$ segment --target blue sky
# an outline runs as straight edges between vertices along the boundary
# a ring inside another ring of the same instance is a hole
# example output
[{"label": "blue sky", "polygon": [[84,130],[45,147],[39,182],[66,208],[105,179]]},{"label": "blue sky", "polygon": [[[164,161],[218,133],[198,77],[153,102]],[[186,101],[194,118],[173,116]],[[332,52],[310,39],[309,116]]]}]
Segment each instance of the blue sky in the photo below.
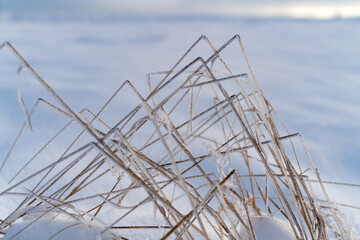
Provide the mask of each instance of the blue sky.
[{"label": "blue sky", "polygon": [[245,17],[283,17],[306,18],[319,18],[324,19],[328,18],[341,17],[345,18],[352,17],[360,17],[360,2],[353,0],[332,0],[300,1],[292,0],[288,1],[280,0],[271,1],[267,0],[256,0],[252,1],[238,0],[225,0],[221,1],[209,0],[199,0],[195,1],[187,0],[154,0],[150,1],[146,0],[129,1],[123,0],[78,0],[74,1],[68,0],[51,0],[53,1],[41,0],[32,1],[26,0],[0,0],[0,5],[2,12],[29,13],[47,12],[52,13],[87,14],[151,14],[167,14],[216,15],[238,16]]}]

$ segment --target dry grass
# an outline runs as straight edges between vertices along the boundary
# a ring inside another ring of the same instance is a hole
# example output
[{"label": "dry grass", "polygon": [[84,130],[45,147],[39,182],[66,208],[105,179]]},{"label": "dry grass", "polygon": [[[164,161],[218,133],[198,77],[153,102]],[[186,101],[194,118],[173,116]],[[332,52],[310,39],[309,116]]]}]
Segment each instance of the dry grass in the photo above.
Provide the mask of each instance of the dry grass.
[{"label": "dry grass", "polygon": [[[0,171],[13,163],[8,161],[24,131],[32,126],[32,117],[39,104],[44,104],[69,120],[67,124],[42,147],[34,155],[18,172],[13,174],[11,187],[0,193],[0,197],[16,196],[23,199],[17,210],[0,224],[0,230],[4,230],[19,218],[28,214],[29,206],[47,206],[34,221],[52,213],[69,217],[81,223],[94,221],[104,226],[104,231],[112,229],[119,239],[126,239],[122,234],[125,228],[140,232],[146,229],[158,231],[162,239],[174,238],[185,239],[213,238],[224,239],[257,239],[251,220],[251,215],[273,215],[288,221],[297,239],[328,239],[331,235],[341,239],[351,239],[350,233],[344,225],[336,208],[332,205],[320,176],[311,159],[299,134],[289,132],[259,87],[243,47],[240,37],[236,35],[217,50],[206,36],[201,36],[169,71],[149,74],[147,80],[149,95],[142,94],[128,81],[124,82],[98,113],[92,113],[88,108],[77,114],[36,72],[9,42],[0,47],[7,47],[20,59],[21,65],[18,72],[19,80],[23,69],[28,70],[58,102],[56,106],[40,98],[32,110],[28,111],[19,91],[19,99],[26,117],[26,122],[1,166]],[[68,148],[58,157],[54,157],[49,164],[35,170],[18,181],[23,170],[39,157],[45,149],[70,127],[74,122],[82,129],[79,134],[65,143]],[[129,112],[111,110],[112,122],[107,122],[105,113],[119,96],[130,92],[134,94],[131,101],[139,101]],[[126,224],[139,217],[139,211],[154,211],[153,221],[146,225],[136,225]],[[209,57],[190,58],[200,44],[205,44],[210,52]],[[227,48],[239,52],[237,60],[229,66],[225,61]],[[91,141],[83,144],[84,136],[90,136]],[[318,186],[317,194],[313,193],[314,181]],[[323,202],[317,201],[317,196],[324,198]],[[24,188],[30,182],[32,187]]]}]

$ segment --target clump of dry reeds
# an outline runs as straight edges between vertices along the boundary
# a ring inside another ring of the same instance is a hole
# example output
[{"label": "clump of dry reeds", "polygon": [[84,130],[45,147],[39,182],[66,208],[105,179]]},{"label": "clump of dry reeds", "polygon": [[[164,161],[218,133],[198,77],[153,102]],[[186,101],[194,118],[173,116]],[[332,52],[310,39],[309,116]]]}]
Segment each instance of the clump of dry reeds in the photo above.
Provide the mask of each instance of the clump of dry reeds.
[{"label": "clump of dry reeds", "polygon": [[[206,36],[201,36],[169,71],[153,73],[147,76],[148,94],[140,93],[129,81],[125,81],[96,114],[87,109],[77,113],[36,73],[10,43],[3,44],[15,53],[21,63],[18,73],[20,78],[22,68],[28,70],[56,100],[58,104],[52,104],[40,98],[32,110],[28,111],[19,93],[19,98],[26,116],[26,121],[2,165],[0,171],[12,163],[9,159],[27,126],[31,129],[33,116],[39,103],[44,103],[68,121],[43,147],[38,149],[34,155],[14,176],[11,187],[0,193],[0,197],[16,196],[22,198],[22,202],[8,218],[2,220],[0,230],[9,227],[19,218],[30,214],[29,207],[42,206],[40,214],[31,221],[35,222],[47,215],[54,217],[62,215],[80,222],[95,222],[103,226],[105,231],[112,230],[119,239],[126,239],[126,230],[139,231],[150,229],[158,232],[161,239],[175,238],[182,239],[240,239],[257,239],[251,216],[271,215],[288,221],[297,239],[328,239],[331,235],[341,239],[349,239],[350,234],[339,218],[337,210],[331,203],[318,173],[298,133],[290,133],[278,117],[276,112],[259,87],[244,50],[240,37],[236,35],[219,48],[215,48]],[[50,162],[40,168],[34,169],[20,180],[21,173],[44,152],[46,148],[67,131],[75,122],[82,131],[62,144],[67,146],[62,153],[53,155]],[[127,104],[139,102],[126,112],[117,106],[118,96],[134,94]],[[134,219],[141,218],[141,212],[154,212],[152,220],[141,225],[130,224]],[[196,55],[197,47],[202,44],[209,48],[210,56]],[[228,64],[224,61],[229,53],[237,56]],[[314,184],[310,185],[309,177],[318,184],[317,193],[313,192]],[[326,199],[318,202],[318,197]],[[112,104],[112,110],[107,113]]]}]

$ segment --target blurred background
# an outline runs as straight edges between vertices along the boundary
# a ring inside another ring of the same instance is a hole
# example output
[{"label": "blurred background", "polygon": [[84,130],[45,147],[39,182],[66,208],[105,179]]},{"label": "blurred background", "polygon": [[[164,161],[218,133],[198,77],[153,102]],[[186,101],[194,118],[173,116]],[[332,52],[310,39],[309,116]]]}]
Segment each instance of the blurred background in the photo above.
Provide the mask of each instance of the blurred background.
[{"label": "blurred background", "polygon": [[293,0],[290,1],[280,0],[271,1],[267,0],[256,0],[252,1],[238,0],[227,0],[223,1],[209,0],[199,0],[195,1],[185,0],[154,0],[150,1],[142,0],[135,1],[115,0],[106,0],[102,1],[98,0],[79,0],[75,1],[65,0],[54,0],[50,2],[45,0],[28,1],[24,0],[1,0],[1,11],[21,14],[28,13],[48,13],[57,14],[61,13],[67,15],[93,15],[126,14],[135,15],[140,14],[151,15],[155,14],[176,15],[203,15],[222,16],[245,17],[280,17],[303,18],[328,19],[335,18],[352,18],[360,16],[360,5],[359,1],[353,0],[326,0],[307,1]]},{"label": "blurred background", "polygon": [[[265,94],[292,132],[301,133],[324,180],[360,184],[360,46],[360,1],[277,1],[257,0],[253,1],[235,0],[216,1],[212,0],[155,0],[151,1],[97,0],[49,0],[0,0],[0,42],[9,41],[29,62],[71,107],[79,111],[85,106],[97,110],[124,80],[129,79],[140,89],[145,88],[146,73],[170,69],[193,42],[205,33],[217,48],[238,33],[241,37],[258,81]],[[17,93],[16,71],[19,63],[7,49],[1,49],[0,57],[0,158],[4,158],[8,149],[24,119],[16,97]],[[355,222],[360,222],[360,205],[360,191],[359,187],[328,184],[329,194],[339,203],[354,206],[343,208]],[[27,83],[22,92],[30,100],[42,90],[41,85]]]}]

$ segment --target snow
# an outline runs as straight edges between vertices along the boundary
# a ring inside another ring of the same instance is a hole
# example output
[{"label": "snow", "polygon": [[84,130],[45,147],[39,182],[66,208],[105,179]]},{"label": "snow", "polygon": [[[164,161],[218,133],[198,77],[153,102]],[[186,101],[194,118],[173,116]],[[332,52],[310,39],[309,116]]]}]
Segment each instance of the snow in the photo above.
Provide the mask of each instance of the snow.
[{"label": "snow", "polygon": [[[5,235],[4,240],[8,239],[21,240],[33,239],[42,240],[52,239],[59,240],[75,239],[80,240],[95,240],[116,239],[112,233],[108,231],[104,233],[100,233],[105,229],[95,225],[87,223],[79,223],[79,222],[67,219],[59,219],[53,216],[53,218],[49,216],[40,218],[37,214],[33,213],[32,217],[28,217],[15,223],[5,231]],[[256,236],[258,240],[278,240],[282,239],[291,240],[297,240],[288,221],[286,221],[277,217],[269,216],[251,216],[251,219]],[[151,239],[156,239],[156,236],[151,237],[147,235],[136,234],[134,231],[133,237],[137,236],[144,240],[144,238]],[[244,240],[248,238],[243,228],[240,228],[241,236]]]},{"label": "snow", "polygon": [[[321,21],[305,20],[231,19],[215,20],[211,17],[200,20],[181,18],[171,21],[166,18],[135,19],[111,21],[69,21],[37,22],[4,20],[0,23],[1,41],[10,41],[71,106],[79,110],[86,106],[96,109],[103,103],[124,80],[129,79],[139,88],[145,84],[145,75],[149,72],[168,69],[178,58],[201,34],[205,34],[218,45],[226,41],[236,33],[240,33],[260,86],[292,131],[302,133],[313,157],[325,180],[352,182],[359,182],[359,126],[360,114],[358,106],[359,100],[359,50],[357,46],[360,39],[359,20],[341,20]],[[17,119],[24,120],[16,99],[16,70],[17,64],[8,52],[0,50],[0,61],[7,69],[1,68],[0,105],[0,155],[2,159],[20,124]],[[292,239],[291,230],[280,218],[252,216],[258,239]],[[23,231],[29,239],[47,239],[58,231],[74,223],[68,219],[40,220],[31,227],[31,231]],[[331,197],[338,202],[358,206],[360,191],[356,189],[335,187],[327,184]],[[90,233],[94,240],[101,231],[100,227],[90,227],[85,223],[70,228],[66,231],[60,233],[55,239],[71,239],[82,239],[81,233]],[[2,219],[18,204],[18,200],[0,198],[0,219]],[[0,174],[0,191],[6,187],[10,172],[22,165],[19,157],[17,162]],[[24,82],[23,91],[28,100],[40,91],[37,85]],[[8,236],[16,235],[17,230],[30,223],[28,219],[14,224],[7,232]],[[360,222],[359,211],[348,212],[356,222]],[[43,164],[35,163],[34,168]],[[27,151],[25,144],[23,154]],[[155,233],[151,239],[156,239]]]},{"label": "snow", "polygon": [[41,219],[36,221],[32,220],[26,220],[17,222],[10,227],[5,233],[4,240],[8,239],[21,240],[35,240],[33,239],[44,240],[50,239],[61,240],[73,239],[82,240],[104,240],[117,239],[110,232],[106,232],[102,233],[104,229],[100,227],[85,223],[80,223],[76,221],[55,219]]},{"label": "snow", "polygon": [[[279,218],[271,216],[252,216],[251,219],[257,239],[260,240],[278,240],[282,239],[291,240],[296,240],[296,238],[288,221],[285,221]],[[241,235],[243,239],[247,239],[247,235],[243,232]]]}]

